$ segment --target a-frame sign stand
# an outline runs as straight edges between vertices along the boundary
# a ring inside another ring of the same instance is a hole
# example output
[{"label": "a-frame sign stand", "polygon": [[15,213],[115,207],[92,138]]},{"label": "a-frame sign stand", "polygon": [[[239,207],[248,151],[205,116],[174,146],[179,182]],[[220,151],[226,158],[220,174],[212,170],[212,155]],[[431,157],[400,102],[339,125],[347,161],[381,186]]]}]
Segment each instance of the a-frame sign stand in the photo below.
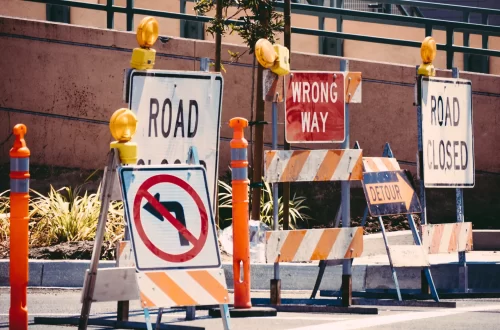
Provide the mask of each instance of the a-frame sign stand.
[{"label": "a-frame sign stand", "polygon": [[[398,301],[402,302],[402,296],[401,294],[394,261],[391,252],[394,253],[397,247],[395,246],[391,249],[385,230],[385,227],[383,221],[382,216],[378,216],[378,222],[379,221],[384,242],[397,294]],[[439,297],[431,274],[430,267],[427,265],[423,267],[423,273],[425,276],[433,298],[437,302],[439,302]],[[319,263],[319,270],[316,282],[311,295],[311,299],[315,298],[319,289],[326,267],[330,264],[328,260]],[[415,245],[421,246],[422,244],[414,219],[413,214],[407,214]],[[384,147],[382,158],[395,158],[388,142]],[[362,219],[361,226],[364,227],[369,211],[369,209],[367,205]],[[338,227],[340,218],[341,208],[340,206],[335,218],[335,227]],[[356,141],[354,148],[356,149],[360,149],[360,145]],[[387,171],[390,169],[378,169],[383,171]],[[417,250],[413,247],[409,246],[412,250]],[[332,264],[338,264],[333,261]],[[364,172],[367,172],[366,167]]]}]

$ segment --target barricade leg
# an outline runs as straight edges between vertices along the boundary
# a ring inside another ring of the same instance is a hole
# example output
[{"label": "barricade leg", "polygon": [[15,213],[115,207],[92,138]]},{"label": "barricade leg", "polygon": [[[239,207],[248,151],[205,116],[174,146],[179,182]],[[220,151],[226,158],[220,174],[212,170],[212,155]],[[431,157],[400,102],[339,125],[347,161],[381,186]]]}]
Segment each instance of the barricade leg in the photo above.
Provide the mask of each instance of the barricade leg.
[{"label": "barricade leg", "polygon": [[149,310],[148,308],[144,308],[145,321],[147,329],[148,330],[153,330]]},{"label": "barricade leg", "polygon": [[378,217],[379,222],[380,224],[386,250],[390,265],[393,278],[399,302],[403,300],[402,299],[398,281],[397,277],[396,270],[393,263],[390,250],[389,247],[388,239],[386,235],[385,228],[382,217]]}]

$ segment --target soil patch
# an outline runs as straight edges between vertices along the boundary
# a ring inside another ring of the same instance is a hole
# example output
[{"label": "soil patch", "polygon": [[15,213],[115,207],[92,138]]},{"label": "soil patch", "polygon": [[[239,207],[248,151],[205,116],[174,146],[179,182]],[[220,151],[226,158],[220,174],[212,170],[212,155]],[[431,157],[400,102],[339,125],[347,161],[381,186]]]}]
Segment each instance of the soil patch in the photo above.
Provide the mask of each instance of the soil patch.
[{"label": "soil patch", "polygon": [[[29,259],[61,260],[67,259],[68,260],[89,260],[91,259],[94,243],[93,241],[82,241],[78,242],[67,242],[58,244],[53,246],[43,247],[29,247]],[[101,260],[114,260],[115,252],[113,247],[110,248],[105,242],[101,251]],[[9,241],[0,242],[0,259],[9,259]]]}]

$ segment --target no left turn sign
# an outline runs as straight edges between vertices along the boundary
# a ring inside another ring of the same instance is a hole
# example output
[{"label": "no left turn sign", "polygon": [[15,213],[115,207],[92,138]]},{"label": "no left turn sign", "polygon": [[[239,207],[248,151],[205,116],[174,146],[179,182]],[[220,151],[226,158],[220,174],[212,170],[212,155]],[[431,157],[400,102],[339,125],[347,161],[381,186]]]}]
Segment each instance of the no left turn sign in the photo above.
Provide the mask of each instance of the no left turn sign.
[{"label": "no left turn sign", "polygon": [[155,270],[220,267],[220,259],[213,218],[210,204],[205,172],[204,168],[199,166],[174,166],[165,167],[145,166],[120,168],[120,174],[127,217],[135,253],[137,270]]}]

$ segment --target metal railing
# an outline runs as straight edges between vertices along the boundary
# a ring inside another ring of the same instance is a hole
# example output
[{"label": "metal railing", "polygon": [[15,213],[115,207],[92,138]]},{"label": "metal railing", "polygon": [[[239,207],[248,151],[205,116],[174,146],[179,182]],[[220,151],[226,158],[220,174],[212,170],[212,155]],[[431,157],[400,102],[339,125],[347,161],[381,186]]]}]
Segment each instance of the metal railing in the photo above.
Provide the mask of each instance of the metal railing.
[{"label": "metal railing", "polygon": [[[385,0],[381,1],[367,0],[360,0],[374,2],[408,6],[462,11],[465,22],[460,22],[373,12],[353,10],[342,8],[344,0],[329,0],[331,6],[321,6],[306,4],[292,3],[292,14],[300,14],[318,17],[318,29],[309,29],[292,26],[292,33],[308,35],[323,38],[335,38],[341,40],[352,40],[375,43],[420,48],[421,41],[414,41],[356,34],[343,32],[343,21],[346,20],[425,28],[425,33],[422,38],[432,35],[433,30],[446,30],[446,43],[437,45],[438,50],[446,51],[447,68],[452,69],[455,53],[473,54],[485,56],[495,56],[500,57],[500,51],[488,49],[488,36],[500,36],[500,27],[488,25],[488,19],[490,15],[500,15],[500,10],[461,6],[417,1],[397,0]],[[25,0],[27,1],[103,11],[107,12],[107,28],[113,29],[114,25],[114,13],[122,13],[126,14],[126,29],[132,32],[134,15],[145,15],[204,23],[210,21],[212,17],[192,15],[183,13],[161,11],[134,7],[134,0],[127,0],[125,7],[114,5],[114,0],[107,0],[106,4],[95,4],[66,0]],[[469,44],[470,34],[477,34],[482,36],[482,48],[472,48]],[[325,31],[325,18],[335,18],[337,22],[337,31]],[[454,32],[463,32],[464,46],[454,45]],[[482,24],[469,23],[471,13],[478,13],[482,15]],[[342,56],[342,45],[338,42],[336,55]],[[284,2],[277,2],[276,9],[282,11],[284,7]],[[185,7],[185,2],[195,0],[181,0],[181,9]],[[241,24],[240,20],[232,20],[228,23]]]}]

